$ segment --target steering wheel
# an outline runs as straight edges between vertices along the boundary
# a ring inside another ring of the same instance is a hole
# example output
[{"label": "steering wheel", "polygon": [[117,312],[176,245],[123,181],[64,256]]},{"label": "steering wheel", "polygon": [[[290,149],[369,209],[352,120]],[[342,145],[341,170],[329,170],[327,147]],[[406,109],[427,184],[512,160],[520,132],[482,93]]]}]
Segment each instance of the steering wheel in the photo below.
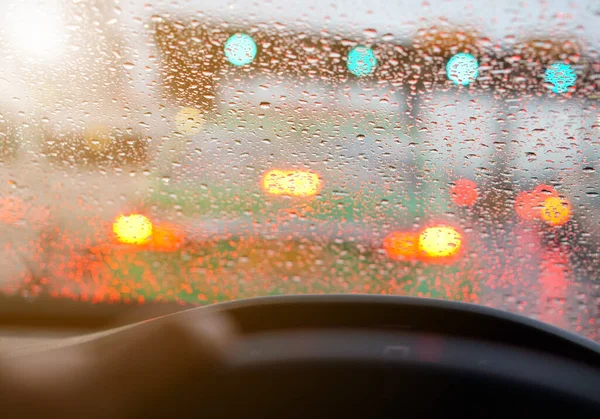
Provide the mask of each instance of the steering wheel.
[{"label": "steering wheel", "polygon": [[[600,417],[600,345],[552,326],[520,316],[480,306],[454,302],[402,297],[341,295],[287,296],[250,299],[189,310],[174,314],[192,321],[206,310],[224,313],[232,319],[240,332],[239,343],[226,354],[227,366],[210,377],[194,380],[171,391],[162,410],[153,405],[142,417],[217,417],[221,418],[259,417],[312,418],[385,417],[418,418],[441,417],[507,418],[522,417]],[[118,333],[130,333],[134,326]]]}]

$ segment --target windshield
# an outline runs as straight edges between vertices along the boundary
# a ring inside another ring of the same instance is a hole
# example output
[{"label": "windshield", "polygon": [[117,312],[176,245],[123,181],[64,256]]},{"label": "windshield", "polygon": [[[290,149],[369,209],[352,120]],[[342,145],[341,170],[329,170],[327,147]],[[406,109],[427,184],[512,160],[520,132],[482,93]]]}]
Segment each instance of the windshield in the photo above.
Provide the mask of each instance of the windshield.
[{"label": "windshield", "polygon": [[255,296],[303,293],[364,293],[448,299],[490,306],[533,317],[599,341],[600,299],[600,121],[598,105],[600,83],[600,7],[596,1],[507,2],[416,0],[400,2],[335,0],[330,2],[179,0],[10,0],[0,5],[0,290],[5,294],[35,302],[41,295],[96,304],[172,302],[200,305]]}]

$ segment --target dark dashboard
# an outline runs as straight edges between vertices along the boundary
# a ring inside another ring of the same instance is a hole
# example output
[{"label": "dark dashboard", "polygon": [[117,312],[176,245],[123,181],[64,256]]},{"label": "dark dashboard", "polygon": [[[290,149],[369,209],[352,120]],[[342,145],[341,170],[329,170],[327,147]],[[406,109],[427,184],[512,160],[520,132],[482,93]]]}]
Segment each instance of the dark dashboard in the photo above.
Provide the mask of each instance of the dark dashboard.
[{"label": "dark dashboard", "polygon": [[237,328],[238,340],[226,353],[227,367],[209,380],[192,380],[186,385],[172,390],[165,398],[169,402],[146,412],[144,417],[166,417],[175,411],[183,415],[201,415],[211,417],[274,417],[284,414],[288,417],[377,417],[398,414],[409,417],[448,417],[448,411],[463,417],[487,417],[565,415],[569,417],[594,417],[600,410],[600,347],[596,343],[537,321],[485,307],[437,300],[400,297],[350,295],[292,296],[251,299],[186,310],[131,324],[90,333],[93,329],[56,329],[52,335],[49,328],[23,329],[8,328],[0,340],[4,353],[13,356],[31,356],[33,352],[59,350],[74,345],[86,345],[99,350],[113,348],[138,329],[170,319],[184,319],[192,324],[210,311],[226,315]]}]

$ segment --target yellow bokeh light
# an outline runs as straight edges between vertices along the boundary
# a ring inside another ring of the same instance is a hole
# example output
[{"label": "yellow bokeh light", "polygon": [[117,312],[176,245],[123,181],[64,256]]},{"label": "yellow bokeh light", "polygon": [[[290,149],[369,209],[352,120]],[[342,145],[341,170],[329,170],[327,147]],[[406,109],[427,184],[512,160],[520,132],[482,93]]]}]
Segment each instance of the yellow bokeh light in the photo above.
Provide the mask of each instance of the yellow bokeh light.
[{"label": "yellow bokeh light", "polygon": [[201,111],[197,109],[189,107],[184,107],[179,110],[176,115],[175,118],[176,125],[178,130],[185,134],[195,134],[200,131],[203,124],[203,120]]},{"label": "yellow bokeh light", "polygon": [[146,216],[139,214],[133,214],[128,216],[122,215],[118,216],[113,225],[113,231],[115,234],[118,241],[122,243],[140,245],[148,243],[150,241],[153,231],[153,226],[150,220]]},{"label": "yellow bokeh light", "polygon": [[455,255],[460,249],[462,242],[462,235],[455,229],[448,226],[437,226],[433,227],[425,228],[419,237],[419,249],[426,253],[429,257],[445,257]]},{"label": "yellow bokeh light", "polygon": [[547,223],[554,226],[561,226],[569,221],[571,214],[571,206],[568,201],[555,196],[551,196],[544,200],[541,210],[541,218]]},{"label": "yellow bokeh light", "polygon": [[84,133],[84,137],[87,144],[91,150],[100,152],[105,150],[110,146],[112,142],[110,130],[107,126],[101,125],[96,125],[87,127]]},{"label": "yellow bokeh light", "polygon": [[263,180],[263,187],[267,193],[275,195],[282,195],[302,197],[308,197],[316,195],[319,191],[321,186],[321,180],[317,174],[308,171],[298,170],[271,170],[264,175]]}]

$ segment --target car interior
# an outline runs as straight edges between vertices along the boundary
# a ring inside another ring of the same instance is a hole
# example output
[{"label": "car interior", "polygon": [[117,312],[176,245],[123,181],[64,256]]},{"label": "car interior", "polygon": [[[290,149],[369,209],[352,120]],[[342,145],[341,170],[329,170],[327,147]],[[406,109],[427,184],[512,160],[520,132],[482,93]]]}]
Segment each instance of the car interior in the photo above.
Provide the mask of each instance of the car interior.
[{"label": "car interior", "polygon": [[174,413],[193,416],[201,404],[201,414],[219,417],[273,417],[284,413],[293,417],[369,416],[380,417],[399,412],[409,417],[445,417],[452,408],[462,417],[503,416],[511,414],[518,416],[564,414],[573,417],[592,417],[600,412],[600,345],[544,323],[502,311],[470,304],[418,298],[365,295],[305,295],[255,298],[166,313],[173,309],[163,308],[163,315],[142,321],[143,313],[137,313],[137,323],[93,331],[100,323],[98,314],[79,324],[80,333],[74,333],[73,324],[57,336],[55,328],[7,328],[0,342],[3,351],[13,357],[33,357],[40,351],[60,351],[75,345],[105,347],[141,327],[171,316],[199,317],[208,310],[223,314],[232,320],[238,334],[237,342],[226,355],[226,367],[207,381],[203,379],[169,391],[164,403],[144,412],[144,417],[165,417]]}]

